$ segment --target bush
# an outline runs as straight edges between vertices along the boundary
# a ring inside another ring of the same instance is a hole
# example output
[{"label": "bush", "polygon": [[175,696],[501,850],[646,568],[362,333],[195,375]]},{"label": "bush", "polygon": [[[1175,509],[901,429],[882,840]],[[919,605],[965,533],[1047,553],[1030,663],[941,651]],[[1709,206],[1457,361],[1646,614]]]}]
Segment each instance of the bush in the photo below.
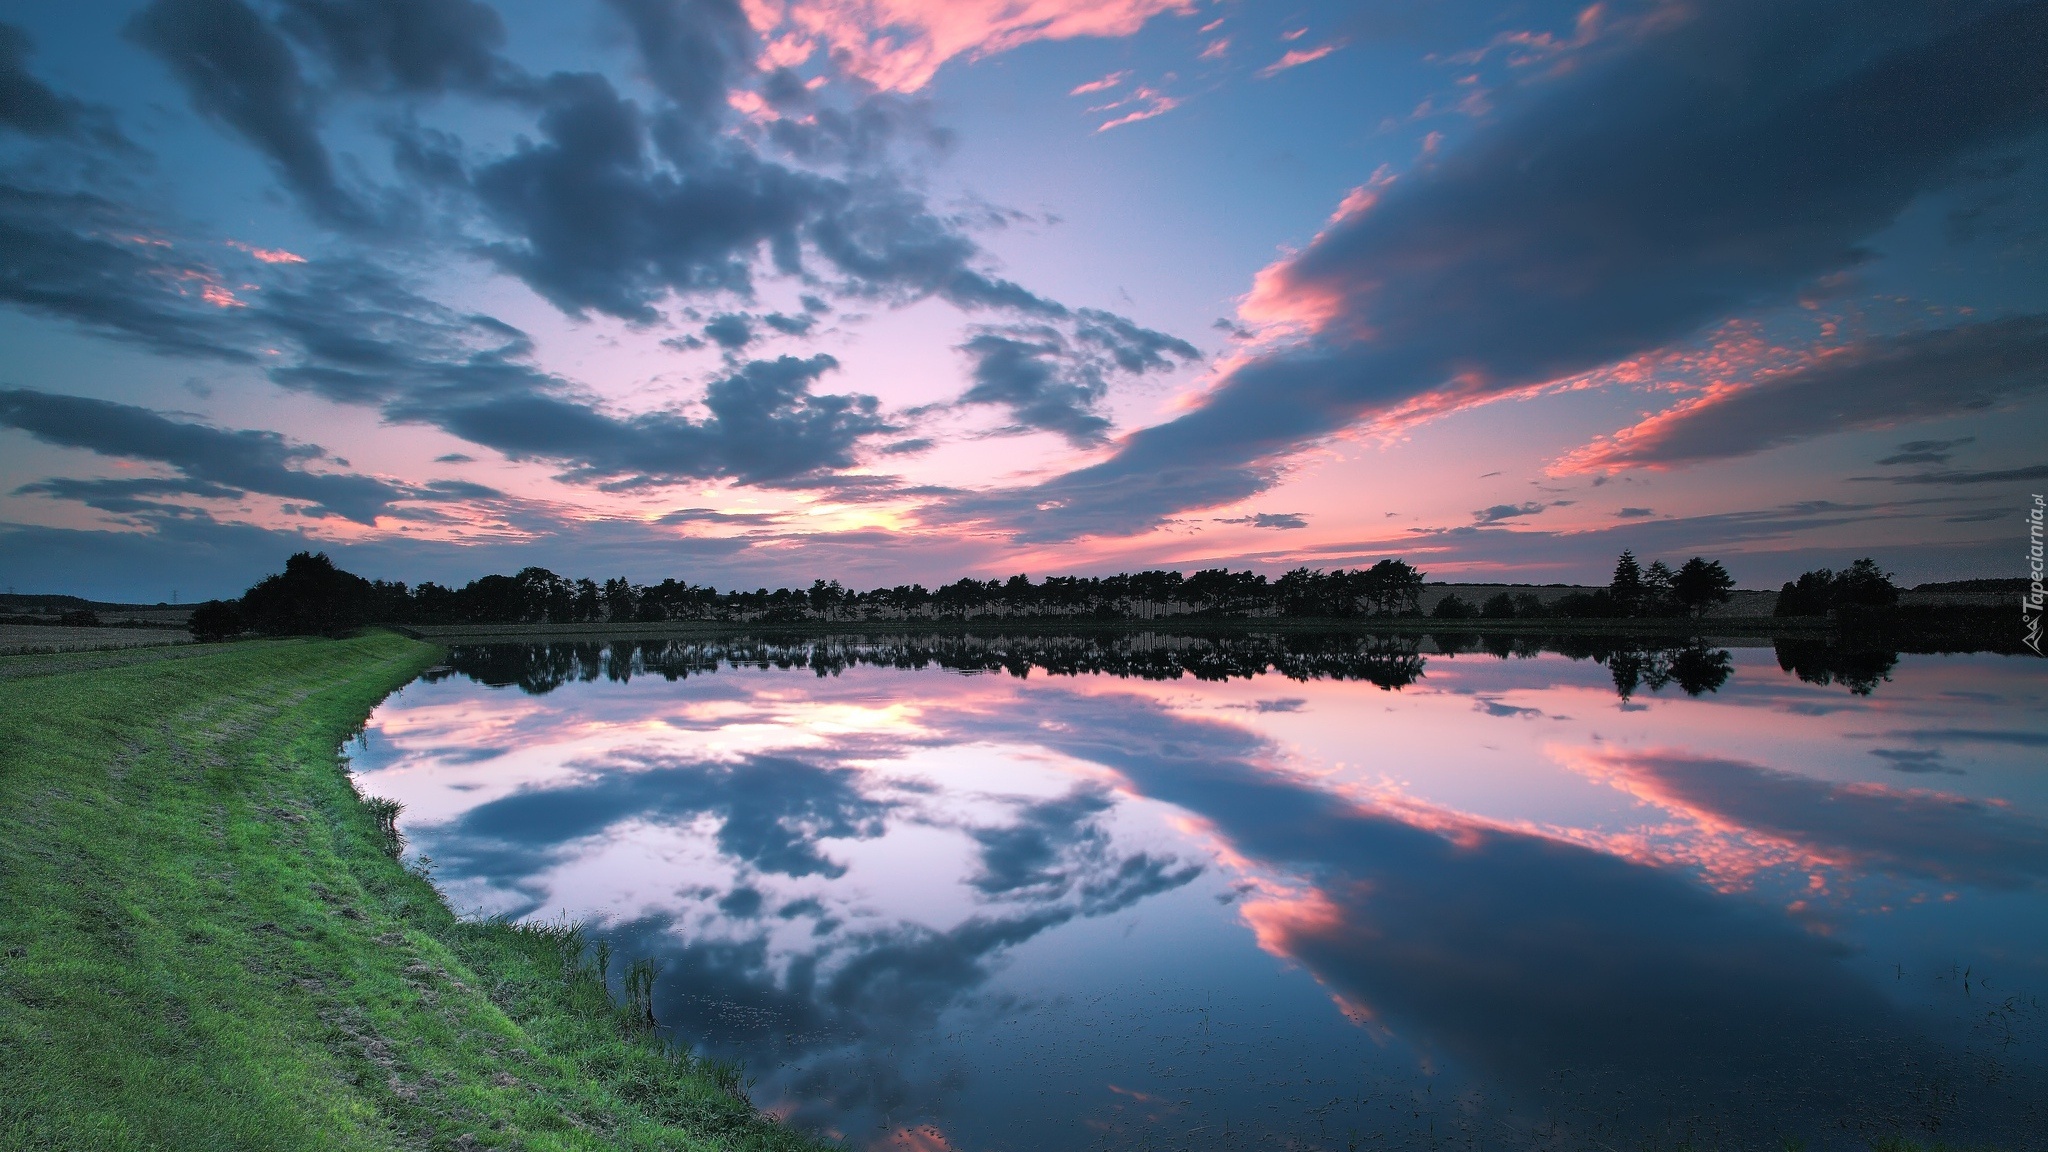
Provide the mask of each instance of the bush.
[{"label": "bush", "polygon": [[246,628],[237,604],[230,601],[212,600],[197,606],[188,618],[187,627],[198,642],[219,642],[241,634]]},{"label": "bush", "polygon": [[1501,592],[1487,599],[1481,607],[1481,616],[1486,619],[1513,619],[1517,614],[1515,598],[1507,592]]},{"label": "bush", "polygon": [[1596,589],[1593,593],[1572,592],[1562,597],[1550,606],[1551,613],[1561,618],[1576,619],[1609,618],[1622,614],[1609,591]]},{"label": "bush", "polygon": [[1849,568],[1836,572],[1824,568],[1805,572],[1796,580],[1782,585],[1773,613],[1777,617],[1820,616],[1846,609],[1866,611],[1881,611],[1897,606],[1899,592],[1890,575],[1881,570],[1871,558],[1856,560]]},{"label": "bush", "polygon": [[375,620],[379,594],[370,581],[337,568],[325,554],[301,553],[288,557],[284,573],[266,578],[243,595],[240,607],[242,618],[254,630],[271,635],[343,635]]},{"label": "bush", "polygon": [[1475,608],[1456,594],[1448,594],[1436,603],[1431,614],[1433,618],[1443,620],[1462,620],[1469,619],[1475,615]]},{"label": "bush", "polygon": [[95,612],[89,609],[81,609],[62,612],[57,623],[64,626],[85,627],[101,627],[101,621]]}]

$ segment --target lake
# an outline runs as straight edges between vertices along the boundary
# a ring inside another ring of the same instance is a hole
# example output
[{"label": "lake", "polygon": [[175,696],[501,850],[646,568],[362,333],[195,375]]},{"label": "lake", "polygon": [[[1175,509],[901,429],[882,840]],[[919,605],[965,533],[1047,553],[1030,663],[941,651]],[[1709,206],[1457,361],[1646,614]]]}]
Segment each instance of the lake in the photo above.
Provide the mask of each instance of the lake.
[{"label": "lake", "polygon": [[2048,665],[2029,657],[1841,652],[1824,642],[1643,648],[1630,641],[1230,635],[849,636],[454,647],[447,662],[385,701],[350,754],[360,790],[404,802],[403,833],[460,912],[592,922],[617,957],[656,960],[655,1014],[678,1041],[745,1064],[760,1107],[860,1148],[990,1150],[1455,1147],[1865,1147],[1885,1138],[2048,1147],[2048,891]]}]

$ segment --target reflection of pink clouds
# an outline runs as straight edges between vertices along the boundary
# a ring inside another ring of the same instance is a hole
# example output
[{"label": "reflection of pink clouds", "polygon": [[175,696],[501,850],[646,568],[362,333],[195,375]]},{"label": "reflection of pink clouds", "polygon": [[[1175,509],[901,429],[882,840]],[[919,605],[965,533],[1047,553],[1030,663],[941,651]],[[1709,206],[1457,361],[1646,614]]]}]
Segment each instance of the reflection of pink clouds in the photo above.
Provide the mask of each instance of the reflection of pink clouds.
[{"label": "reflection of pink clouds", "polygon": [[873,1147],[900,1152],[951,1152],[955,1148],[940,1129],[927,1124],[914,1127],[898,1128]]},{"label": "reflection of pink clouds", "polygon": [[1584,748],[1553,750],[1553,756],[1576,771],[1671,813],[1684,823],[1642,836],[1633,847],[1650,859],[1689,864],[1727,885],[1743,886],[1765,869],[1791,868],[1808,871],[1807,887],[1817,895],[1827,891],[1825,871],[1890,873],[1998,888],[2029,887],[2048,875],[2048,826],[2013,813],[2004,801],[1975,799],[1945,792],[1865,782],[1833,783],[1746,762],[1665,748],[1624,751]]},{"label": "reflection of pink clouds", "polygon": [[745,0],[748,19],[768,44],[769,66],[794,66],[822,47],[842,71],[884,90],[909,92],[924,88],[945,62],[959,56],[976,59],[1000,53],[1032,41],[1133,35],[1153,15],[1192,12],[1194,0]]}]

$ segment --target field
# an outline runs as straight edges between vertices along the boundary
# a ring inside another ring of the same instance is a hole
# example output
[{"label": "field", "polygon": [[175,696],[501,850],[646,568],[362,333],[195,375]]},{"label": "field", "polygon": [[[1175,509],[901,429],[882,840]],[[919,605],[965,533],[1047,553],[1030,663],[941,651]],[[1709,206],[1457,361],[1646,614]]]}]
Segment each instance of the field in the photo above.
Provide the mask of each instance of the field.
[{"label": "field", "polygon": [[738,1070],[701,1062],[656,1040],[643,1019],[616,1005],[574,928],[460,922],[427,880],[401,864],[389,826],[354,791],[336,753],[380,699],[438,657],[437,648],[377,632],[348,641],[294,640],[2,660],[0,704],[0,1149],[778,1149],[814,1147],[745,1104]]}]

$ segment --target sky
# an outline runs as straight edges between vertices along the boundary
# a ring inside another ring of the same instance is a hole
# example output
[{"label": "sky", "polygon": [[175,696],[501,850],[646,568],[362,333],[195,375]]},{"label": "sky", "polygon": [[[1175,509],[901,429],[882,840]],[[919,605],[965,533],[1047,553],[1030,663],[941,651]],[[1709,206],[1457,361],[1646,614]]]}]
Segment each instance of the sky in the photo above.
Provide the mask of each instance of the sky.
[{"label": "sky", "polygon": [[1486,2],[1249,4],[1240,0],[159,0],[60,6],[0,0],[0,585],[145,602],[233,595],[297,550],[324,550],[365,576],[449,583],[536,563],[566,574],[758,588],[833,578],[854,586],[1147,569],[1347,567],[1401,555],[1438,580],[1603,581],[1616,555],[1719,558],[1746,588],[1870,555],[1906,582],[2024,574],[2025,512],[2048,479],[2048,6],[2038,3]]}]

